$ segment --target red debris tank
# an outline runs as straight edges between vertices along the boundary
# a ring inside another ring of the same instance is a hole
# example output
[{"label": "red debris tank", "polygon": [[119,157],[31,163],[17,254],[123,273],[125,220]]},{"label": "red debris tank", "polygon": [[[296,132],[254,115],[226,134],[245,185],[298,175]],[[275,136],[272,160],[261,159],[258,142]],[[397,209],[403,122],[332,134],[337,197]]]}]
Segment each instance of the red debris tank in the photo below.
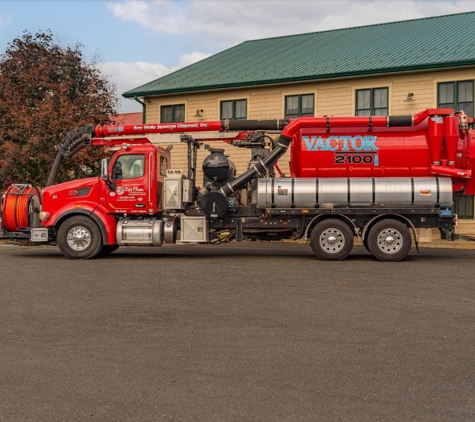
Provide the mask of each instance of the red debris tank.
[{"label": "red debris tank", "polygon": [[301,129],[292,142],[291,153],[291,177],[427,177],[432,175],[431,170],[432,163],[427,138],[427,124],[422,124],[417,128],[402,128],[397,131],[386,128],[375,129],[370,132],[364,129],[346,128],[336,128],[329,131],[323,129],[305,128]]},{"label": "red debris tank", "polygon": [[465,123],[466,116],[462,113],[454,115],[451,109],[431,109],[413,116],[402,116],[391,123],[391,117],[359,117],[335,118],[329,117],[298,119],[292,122],[283,132],[292,137],[290,171],[293,178],[380,177],[430,177],[435,175],[451,177],[458,190],[464,189],[467,184],[472,185],[472,173],[474,169],[475,143],[475,134]]}]

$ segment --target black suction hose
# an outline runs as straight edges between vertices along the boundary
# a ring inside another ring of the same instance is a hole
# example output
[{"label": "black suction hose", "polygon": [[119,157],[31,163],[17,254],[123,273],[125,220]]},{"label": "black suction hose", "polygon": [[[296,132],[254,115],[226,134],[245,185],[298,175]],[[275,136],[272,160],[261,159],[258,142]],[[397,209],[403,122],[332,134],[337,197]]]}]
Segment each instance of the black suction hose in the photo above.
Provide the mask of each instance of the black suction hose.
[{"label": "black suction hose", "polygon": [[89,145],[94,134],[94,125],[89,124],[82,127],[76,128],[66,134],[57,146],[58,151],[51,169],[47,180],[46,187],[54,185],[56,181],[63,158],[70,158],[85,146]]},{"label": "black suction hose", "polygon": [[58,176],[60,166],[63,159],[63,156],[61,152],[58,152],[55,158],[54,162],[52,166],[47,180],[46,187],[53,186],[56,182],[57,174]]},{"label": "black suction hose", "polygon": [[227,184],[220,189],[222,194],[227,197],[231,195],[249,183],[254,177],[265,174],[268,168],[277,162],[286,152],[293,138],[281,135],[276,142],[276,146],[272,151],[265,159],[258,162],[240,176]]},{"label": "black suction hose", "polygon": [[289,122],[283,119],[271,120],[244,120],[226,119],[221,121],[221,126],[223,131],[234,131],[243,130],[247,131],[262,130],[282,130]]}]

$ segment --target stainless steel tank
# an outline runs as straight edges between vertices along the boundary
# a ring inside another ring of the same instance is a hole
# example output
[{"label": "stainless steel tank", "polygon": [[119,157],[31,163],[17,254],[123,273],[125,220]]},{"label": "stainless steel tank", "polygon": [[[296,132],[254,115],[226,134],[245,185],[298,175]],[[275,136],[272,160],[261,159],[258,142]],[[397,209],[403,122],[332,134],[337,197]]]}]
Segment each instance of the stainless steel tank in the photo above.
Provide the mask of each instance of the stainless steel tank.
[{"label": "stainless steel tank", "polygon": [[121,220],[118,222],[116,230],[117,244],[121,246],[162,246],[163,242],[163,229],[164,221],[151,219],[149,220]]},{"label": "stainless steel tank", "polygon": [[450,178],[440,177],[421,177],[419,178],[305,178],[259,179],[257,188],[258,194],[257,205],[258,209],[273,208],[313,208],[318,207],[379,205],[380,206],[400,206],[423,205],[435,206],[442,203],[452,203],[452,182]]}]

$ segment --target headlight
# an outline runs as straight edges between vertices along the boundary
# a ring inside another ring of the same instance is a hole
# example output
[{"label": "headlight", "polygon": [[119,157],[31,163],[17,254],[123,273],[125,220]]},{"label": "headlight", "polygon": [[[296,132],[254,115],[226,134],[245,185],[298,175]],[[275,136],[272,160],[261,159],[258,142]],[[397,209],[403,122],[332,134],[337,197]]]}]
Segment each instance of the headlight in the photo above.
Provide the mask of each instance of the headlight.
[{"label": "headlight", "polygon": [[39,213],[39,217],[41,221],[46,221],[50,219],[50,213],[48,212],[42,211]]}]

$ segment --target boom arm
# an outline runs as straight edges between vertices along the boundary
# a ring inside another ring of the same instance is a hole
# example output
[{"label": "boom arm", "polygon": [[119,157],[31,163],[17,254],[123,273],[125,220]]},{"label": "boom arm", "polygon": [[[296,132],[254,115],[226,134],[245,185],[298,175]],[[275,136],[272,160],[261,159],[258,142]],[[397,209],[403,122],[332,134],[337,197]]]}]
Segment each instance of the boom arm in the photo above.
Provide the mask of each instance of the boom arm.
[{"label": "boom arm", "polygon": [[100,125],[95,127],[90,124],[75,129],[67,133],[57,146],[58,152],[50,172],[46,185],[47,187],[54,184],[63,158],[70,158],[83,148],[92,144],[93,138],[133,136],[157,133],[171,133],[194,132],[215,131],[219,132],[248,130],[282,130],[288,122],[284,120],[234,120],[224,119],[226,120],[197,122],[163,123],[117,126],[119,125]]},{"label": "boom arm", "polygon": [[213,131],[218,132],[237,131],[274,130],[282,130],[289,122],[285,120],[234,120],[224,119],[226,120],[195,122],[158,123],[134,125],[114,126],[110,125],[98,126],[95,129],[95,136],[99,138],[113,136],[136,135],[159,133],[172,133],[195,132]]}]

